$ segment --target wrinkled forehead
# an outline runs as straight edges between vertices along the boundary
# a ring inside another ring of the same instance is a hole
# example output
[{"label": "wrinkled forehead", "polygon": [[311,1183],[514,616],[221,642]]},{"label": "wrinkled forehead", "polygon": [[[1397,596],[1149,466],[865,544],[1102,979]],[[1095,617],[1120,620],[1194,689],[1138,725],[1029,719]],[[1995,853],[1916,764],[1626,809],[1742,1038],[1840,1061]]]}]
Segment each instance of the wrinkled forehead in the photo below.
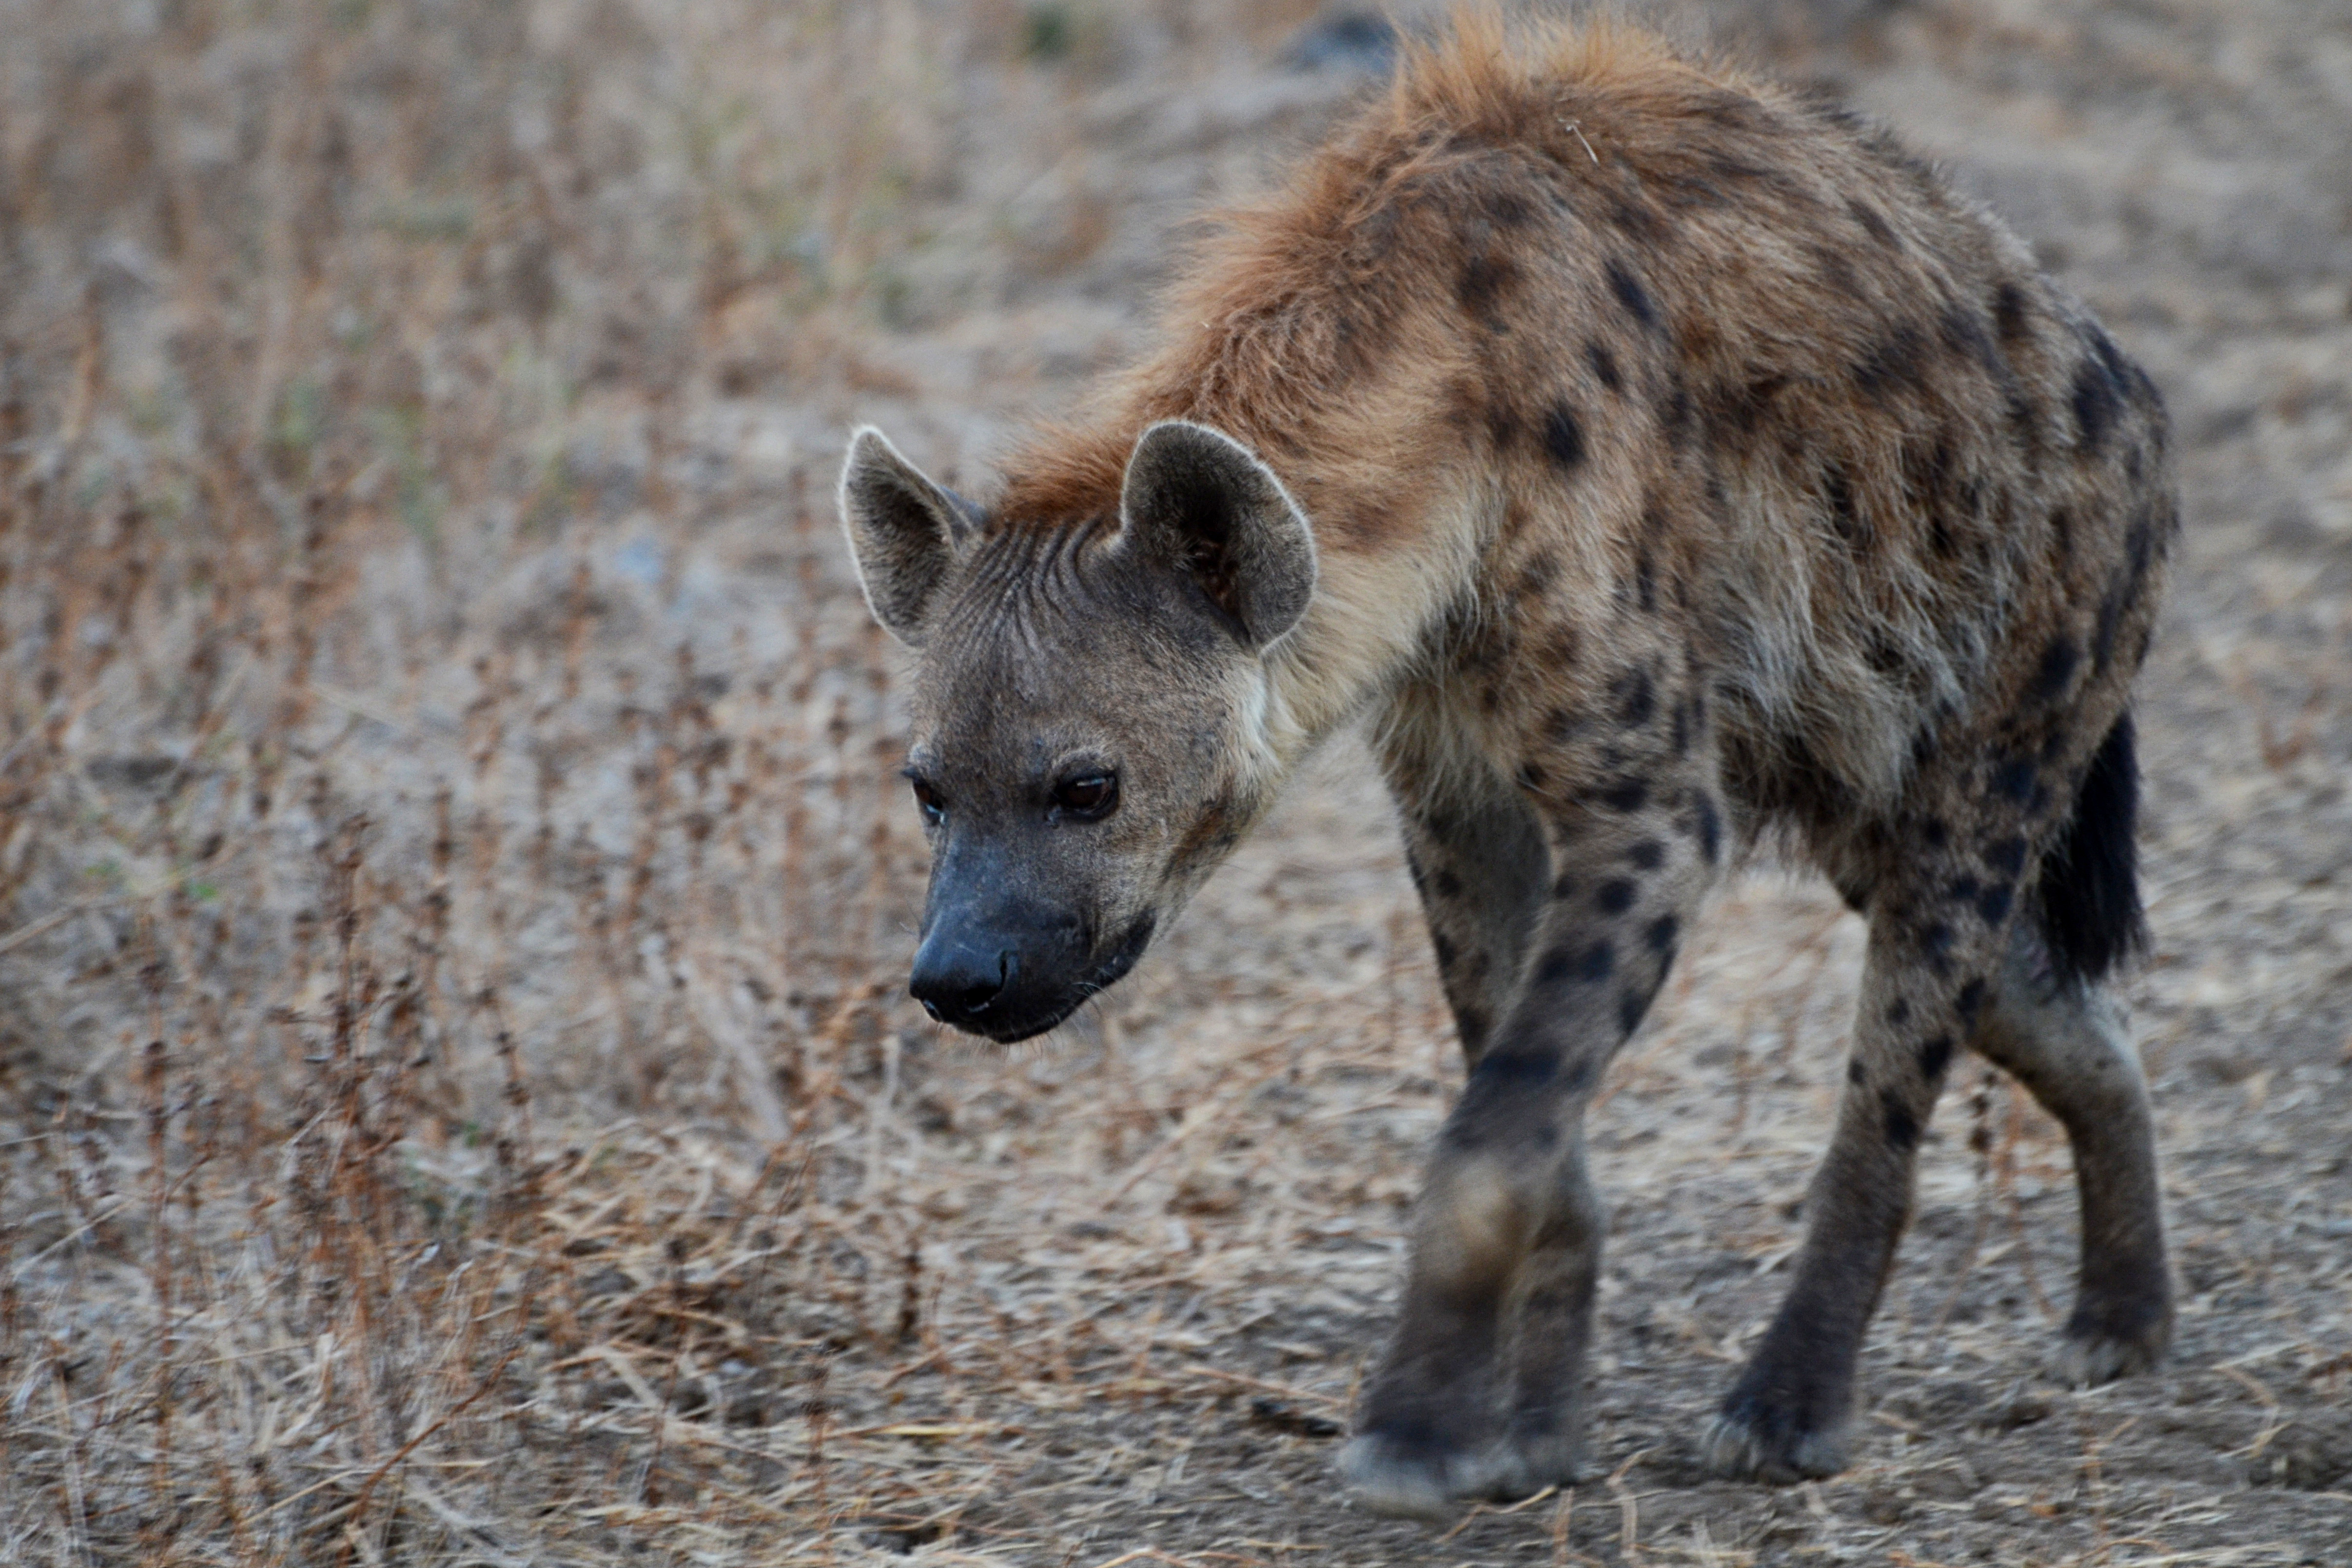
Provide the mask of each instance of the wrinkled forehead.
[{"label": "wrinkled forehead", "polygon": [[917,742],[949,738],[1028,749],[1069,750],[1128,740],[1156,720],[1213,702],[1218,682],[1217,628],[1203,616],[1192,616],[1179,596],[1094,541],[1084,551],[1023,540],[983,540],[965,562],[935,611],[920,658],[914,702]]}]

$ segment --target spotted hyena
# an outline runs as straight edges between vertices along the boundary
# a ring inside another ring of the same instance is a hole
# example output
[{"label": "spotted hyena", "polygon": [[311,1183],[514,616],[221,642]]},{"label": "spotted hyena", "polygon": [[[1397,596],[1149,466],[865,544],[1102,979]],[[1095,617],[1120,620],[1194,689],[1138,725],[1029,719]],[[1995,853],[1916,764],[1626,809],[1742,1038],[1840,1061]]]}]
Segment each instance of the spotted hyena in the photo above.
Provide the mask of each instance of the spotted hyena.
[{"label": "spotted hyena", "polygon": [[1432,1153],[1396,1333],[1368,1385],[1342,1467],[1370,1507],[1420,1514],[1572,1479],[1603,1216],[1586,1163],[1582,1116],[1607,1064],[1649,1007],[1711,882],[1762,836],[1816,865],[1870,924],[1853,1054],[1788,1295],[1704,1440],[1721,1473],[1780,1482],[1844,1464],[1858,1352],[1910,1205],[1916,1146],[1954,1057],[1968,1047],[2014,1073],[2070,1132],[2083,1206],[2081,1277],[2056,1369],[2095,1382],[2149,1366],[2172,1321],[2147,1097],[2107,976],[2142,937],[2133,847],[2137,774],[2127,689],[2146,650],[2177,511],[2156,390],[2007,230],[1873,124],[1614,27],[1518,32],[1476,18],[1403,61],[1392,89],[1317,151],[1279,195],[1236,215],[1179,284],[1153,354],[1094,401],[1086,422],[1035,437],[985,508],[932,484],[870,429],[850,447],[841,502],[874,613],[919,654],[909,775],[929,827],[934,867],[911,991],[936,1019],[1004,1042],[1042,1032],[1125,973],[1323,737],[1363,719],[1392,791],[1469,1075]]}]

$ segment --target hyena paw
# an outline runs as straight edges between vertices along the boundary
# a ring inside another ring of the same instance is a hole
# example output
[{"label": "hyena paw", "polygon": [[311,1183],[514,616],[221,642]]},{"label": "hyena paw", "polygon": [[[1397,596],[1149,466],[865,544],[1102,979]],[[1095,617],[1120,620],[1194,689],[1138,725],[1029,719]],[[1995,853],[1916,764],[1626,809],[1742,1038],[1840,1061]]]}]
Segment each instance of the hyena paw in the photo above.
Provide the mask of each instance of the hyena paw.
[{"label": "hyena paw", "polygon": [[1574,1440],[1552,1435],[1525,1436],[1469,1447],[1391,1430],[1376,1429],[1357,1436],[1343,1448],[1339,1459],[1343,1478],[1364,1508],[1380,1514],[1442,1521],[1454,1517],[1467,1501],[1516,1501],[1555,1485],[1570,1484],[1579,1478],[1578,1449]]},{"label": "hyena paw", "polygon": [[2068,1386],[2086,1388],[2151,1371],[2162,1361],[2169,1342],[2172,1322],[2168,1309],[2137,1311],[2138,1322],[2130,1321],[2130,1314],[2099,1313],[2078,1307],[2047,1363],[2051,1378]]},{"label": "hyena paw", "polygon": [[1714,1418],[1702,1437],[1701,1451],[1709,1469],[1725,1479],[1785,1486],[1836,1474],[1848,1464],[1847,1432],[1843,1424],[1814,1428],[1793,1413],[1752,1401],[1736,1401]]},{"label": "hyena paw", "polygon": [[1355,1436],[1342,1449],[1339,1460],[1342,1477],[1361,1505],[1371,1511],[1389,1516],[1441,1521],[1454,1516],[1463,1502],[1476,1497],[1489,1466],[1483,1452],[1455,1447],[1442,1440],[1376,1428]]}]

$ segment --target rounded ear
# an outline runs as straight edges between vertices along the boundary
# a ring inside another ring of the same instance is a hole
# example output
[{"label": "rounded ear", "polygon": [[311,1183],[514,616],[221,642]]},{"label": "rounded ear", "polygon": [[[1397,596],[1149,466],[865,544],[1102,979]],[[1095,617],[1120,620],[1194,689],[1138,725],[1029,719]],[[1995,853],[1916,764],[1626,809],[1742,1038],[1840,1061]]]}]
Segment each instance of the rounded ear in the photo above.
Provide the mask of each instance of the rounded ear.
[{"label": "rounded ear", "polygon": [[1292,629],[1308,607],[1318,575],[1312,526],[1273,471],[1240,443],[1211,427],[1185,421],[1164,421],[1147,427],[1136,442],[1124,473],[1120,502],[1121,543],[1187,571],[1244,642],[1262,649]]},{"label": "rounded ear", "polygon": [[963,542],[978,525],[978,509],[924,476],[870,425],[856,431],[846,454],[838,493],[840,512],[868,605],[880,625],[908,647],[920,646],[925,613]]}]

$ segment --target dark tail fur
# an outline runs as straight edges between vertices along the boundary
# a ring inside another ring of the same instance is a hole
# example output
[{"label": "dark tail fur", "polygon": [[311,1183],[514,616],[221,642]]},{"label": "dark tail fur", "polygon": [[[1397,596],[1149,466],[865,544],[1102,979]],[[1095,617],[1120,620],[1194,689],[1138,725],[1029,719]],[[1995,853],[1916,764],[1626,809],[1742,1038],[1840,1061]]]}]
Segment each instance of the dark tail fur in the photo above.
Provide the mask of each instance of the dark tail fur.
[{"label": "dark tail fur", "polygon": [[2070,824],[2042,861],[2037,887],[2039,922],[2055,976],[2063,982],[2095,983],[2147,943],[2147,931],[2137,886],[2136,829],[2139,784],[2133,718],[2127,710],[2119,717],[2095,756],[2081,786]]}]

